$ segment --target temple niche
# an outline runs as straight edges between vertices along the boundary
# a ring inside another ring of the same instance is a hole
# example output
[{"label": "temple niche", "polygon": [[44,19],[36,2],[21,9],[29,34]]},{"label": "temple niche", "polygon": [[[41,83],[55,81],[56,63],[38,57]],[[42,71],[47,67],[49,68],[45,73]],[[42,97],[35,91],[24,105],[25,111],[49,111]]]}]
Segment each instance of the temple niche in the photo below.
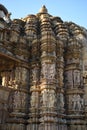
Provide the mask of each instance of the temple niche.
[{"label": "temple niche", "polygon": [[49,14],[47,9],[44,5],[37,14],[33,14],[29,15],[24,18],[20,19],[11,19],[8,10],[4,6],[0,4],[0,130],[87,130],[87,30],[83,27],[80,26],[75,23],[71,22],[64,22],[60,17],[56,17]]}]

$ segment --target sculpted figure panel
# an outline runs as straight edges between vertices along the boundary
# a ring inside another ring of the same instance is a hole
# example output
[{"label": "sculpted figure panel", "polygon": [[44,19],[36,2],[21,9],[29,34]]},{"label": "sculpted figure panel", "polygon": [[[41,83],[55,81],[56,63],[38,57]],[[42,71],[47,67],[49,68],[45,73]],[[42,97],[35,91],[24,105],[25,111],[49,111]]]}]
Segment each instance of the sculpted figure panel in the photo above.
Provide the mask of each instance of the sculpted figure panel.
[{"label": "sculpted figure panel", "polygon": [[25,68],[20,67],[16,67],[15,74],[16,81],[23,81],[24,82],[28,80],[28,70]]},{"label": "sculpted figure panel", "polygon": [[48,90],[44,90],[42,93],[42,98],[43,104],[44,106],[48,106]]},{"label": "sculpted figure panel", "polygon": [[72,109],[74,110],[78,110],[79,111],[83,108],[84,104],[84,102],[83,98],[81,98],[79,94],[77,95],[73,95],[72,98],[71,103],[72,101]]},{"label": "sculpted figure panel", "polygon": [[62,93],[59,93],[57,96],[58,106],[58,108],[61,108],[59,109],[64,108],[64,98]]},{"label": "sculpted figure panel", "polygon": [[65,76],[66,86],[69,87],[73,88],[73,74],[72,70],[68,70],[70,71],[65,72]]},{"label": "sculpted figure panel", "polygon": [[30,101],[31,107],[36,107],[37,108],[38,107],[39,99],[39,93],[37,92],[32,92],[31,97],[31,103]]},{"label": "sculpted figure panel", "polygon": [[32,71],[33,82],[34,81],[38,81],[39,75],[39,70],[36,66]]},{"label": "sculpted figure panel", "polygon": [[27,81],[28,79],[28,74],[29,74],[27,69],[25,68],[21,68],[22,72],[21,74],[22,80],[23,81]]},{"label": "sculpted figure panel", "polygon": [[72,88],[80,85],[81,75],[80,77],[80,72],[77,70],[70,70],[66,72],[65,73],[66,86],[68,87],[71,87]]},{"label": "sculpted figure panel", "polygon": [[78,70],[74,70],[74,85],[80,85],[80,78],[81,80],[80,76],[80,72]]},{"label": "sculpted figure panel", "polygon": [[13,108],[15,109],[24,108],[26,105],[26,94],[22,92],[18,91],[16,91],[14,92],[13,103]]},{"label": "sculpted figure panel", "polygon": [[14,96],[13,100],[14,98],[13,103],[13,108],[16,109],[20,108],[21,106],[21,101],[19,100],[21,100],[20,96],[20,92],[16,91],[14,92]]},{"label": "sculpted figure panel", "polygon": [[56,102],[56,95],[54,90],[50,90],[48,97],[49,105],[49,107],[54,107]]},{"label": "sculpted figure panel", "polygon": [[54,107],[56,102],[56,95],[54,90],[44,90],[42,94],[43,105],[46,106],[50,107]]},{"label": "sculpted figure panel", "polygon": [[63,81],[63,69],[58,69],[58,76],[61,84]]},{"label": "sculpted figure panel", "polygon": [[11,31],[10,37],[10,41],[13,42],[17,42],[18,40],[19,33],[18,35],[15,31]]},{"label": "sculpted figure panel", "polygon": [[51,64],[43,63],[42,66],[42,74],[44,78],[52,79],[55,78],[56,71],[55,66],[55,64]]},{"label": "sculpted figure panel", "polygon": [[22,80],[21,79],[21,68],[20,67],[16,67],[15,72],[15,77],[16,81]]}]

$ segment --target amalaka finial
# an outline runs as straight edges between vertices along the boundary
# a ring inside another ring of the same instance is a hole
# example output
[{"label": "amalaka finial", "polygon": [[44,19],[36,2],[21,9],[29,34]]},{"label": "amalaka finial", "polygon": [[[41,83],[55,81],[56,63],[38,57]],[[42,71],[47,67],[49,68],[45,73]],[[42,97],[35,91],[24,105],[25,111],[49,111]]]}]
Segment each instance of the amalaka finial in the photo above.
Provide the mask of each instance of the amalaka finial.
[{"label": "amalaka finial", "polygon": [[45,5],[43,5],[39,12],[40,13],[47,13],[48,11]]}]

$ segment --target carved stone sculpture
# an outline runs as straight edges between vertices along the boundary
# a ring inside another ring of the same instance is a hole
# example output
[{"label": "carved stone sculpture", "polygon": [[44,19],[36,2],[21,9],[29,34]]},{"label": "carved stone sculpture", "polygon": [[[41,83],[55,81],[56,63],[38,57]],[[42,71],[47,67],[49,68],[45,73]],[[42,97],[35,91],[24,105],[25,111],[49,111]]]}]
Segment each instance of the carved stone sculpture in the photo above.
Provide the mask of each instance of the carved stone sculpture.
[{"label": "carved stone sculpture", "polygon": [[49,91],[48,90],[44,90],[43,93],[42,97],[43,103],[44,106],[48,106],[48,93]]},{"label": "carved stone sculpture", "polygon": [[60,93],[57,95],[57,99],[59,106],[58,104],[58,108],[63,109],[64,107],[64,98],[62,93]]},{"label": "carved stone sculpture", "polygon": [[60,17],[56,17],[49,14],[47,9],[44,5],[37,14],[32,14],[20,19],[10,19],[10,15],[7,10],[4,6],[0,4],[0,130],[81,130],[87,130],[87,29],[72,22],[64,22]]},{"label": "carved stone sculpture", "polygon": [[31,107],[36,107],[37,109],[39,101],[39,96],[38,92],[32,92],[31,99]]},{"label": "carved stone sculpture", "polygon": [[43,63],[42,66],[42,74],[44,78],[53,79],[55,78],[56,71],[55,68],[55,64],[51,64]]},{"label": "carved stone sculpture", "polygon": [[82,108],[84,104],[84,102],[82,98],[81,99],[80,95],[73,95],[72,100],[72,109],[74,110],[78,110],[79,112]]}]

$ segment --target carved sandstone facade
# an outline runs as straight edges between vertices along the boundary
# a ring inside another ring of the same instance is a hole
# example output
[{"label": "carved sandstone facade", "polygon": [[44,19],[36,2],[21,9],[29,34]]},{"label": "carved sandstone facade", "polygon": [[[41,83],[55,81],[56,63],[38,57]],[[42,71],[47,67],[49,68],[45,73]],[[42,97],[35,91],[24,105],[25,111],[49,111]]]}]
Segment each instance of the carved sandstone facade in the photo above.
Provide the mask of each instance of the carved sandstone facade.
[{"label": "carved sandstone facade", "polygon": [[45,6],[42,7],[38,14],[34,15],[29,15],[22,19],[17,19],[11,20],[10,15],[7,10],[3,5],[0,5],[0,130],[87,130],[87,31],[85,28],[81,27],[76,24],[72,22],[63,22],[60,17],[55,17],[49,14]]}]

